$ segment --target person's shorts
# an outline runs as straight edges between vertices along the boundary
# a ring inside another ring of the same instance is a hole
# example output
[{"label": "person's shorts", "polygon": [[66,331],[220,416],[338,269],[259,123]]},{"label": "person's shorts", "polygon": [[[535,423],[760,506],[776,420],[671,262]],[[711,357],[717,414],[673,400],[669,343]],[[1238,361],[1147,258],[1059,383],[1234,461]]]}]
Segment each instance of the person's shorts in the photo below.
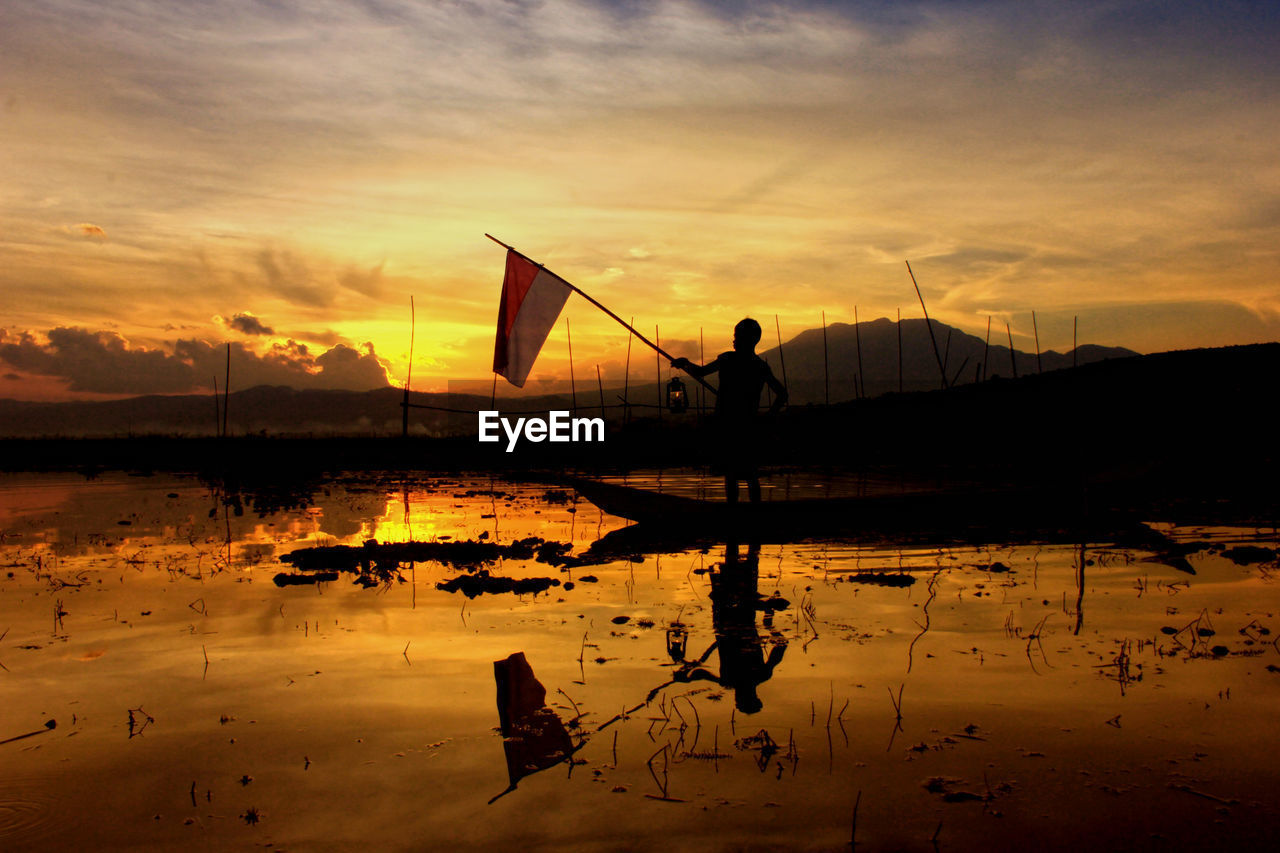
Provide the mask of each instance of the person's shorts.
[{"label": "person's shorts", "polygon": [[710,456],[714,472],[726,476],[741,478],[755,477],[757,473],[756,459],[759,451],[758,442],[758,430],[754,421],[723,421],[713,422],[711,432],[711,451]]}]

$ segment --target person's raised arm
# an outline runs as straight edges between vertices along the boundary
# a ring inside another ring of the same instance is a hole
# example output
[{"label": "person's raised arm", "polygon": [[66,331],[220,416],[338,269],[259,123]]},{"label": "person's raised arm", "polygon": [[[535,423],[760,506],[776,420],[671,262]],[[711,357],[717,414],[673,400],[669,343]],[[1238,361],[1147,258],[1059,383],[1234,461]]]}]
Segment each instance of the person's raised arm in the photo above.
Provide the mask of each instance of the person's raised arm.
[{"label": "person's raised arm", "polygon": [[706,365],[699,366],[691,362],[689,359],[681,357],[673,360],[671,363],[672,367],[682,370],[692,376],[699,377],[718,371],[719,367],[719,357]]}]

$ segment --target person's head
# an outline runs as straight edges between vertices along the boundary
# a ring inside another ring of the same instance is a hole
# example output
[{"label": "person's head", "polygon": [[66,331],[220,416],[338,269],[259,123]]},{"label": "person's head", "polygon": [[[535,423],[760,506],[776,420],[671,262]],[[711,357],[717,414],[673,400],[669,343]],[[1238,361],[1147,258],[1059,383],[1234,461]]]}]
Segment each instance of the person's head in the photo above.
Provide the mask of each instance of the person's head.
[{"label": "person's head", "polygon": [[754,714],[763,709],[763,703],[757,693],[755,686],[750,684],[735,685],[735,704],[737,709],[746,714]]},{"label": "person's head", "polygon": [[735,325],[734,330],[733,346],[736,351],[743,352],[753,352],[762,335],[762,330],[760,324],[752,318],[745,318]]}]

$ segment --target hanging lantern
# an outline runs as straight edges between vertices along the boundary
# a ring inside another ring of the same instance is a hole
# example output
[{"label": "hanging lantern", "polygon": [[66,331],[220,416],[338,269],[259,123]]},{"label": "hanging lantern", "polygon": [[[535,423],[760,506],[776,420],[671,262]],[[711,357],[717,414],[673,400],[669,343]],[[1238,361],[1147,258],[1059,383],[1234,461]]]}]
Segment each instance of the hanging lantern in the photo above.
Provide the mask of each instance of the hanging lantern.
[{"label": "hanging lantern", "polygon": [[689,408],[687,388],[681,379],[677,377],[672,377],[667,384],[667,408],[673,413],[683,413]]},{"label": "hanging lantern", "polygon": [[673,662],[680,663],[684,661],[687,648],[687,632],[685,628],[676,624],[666,629],[666,642],[668,655]]}]

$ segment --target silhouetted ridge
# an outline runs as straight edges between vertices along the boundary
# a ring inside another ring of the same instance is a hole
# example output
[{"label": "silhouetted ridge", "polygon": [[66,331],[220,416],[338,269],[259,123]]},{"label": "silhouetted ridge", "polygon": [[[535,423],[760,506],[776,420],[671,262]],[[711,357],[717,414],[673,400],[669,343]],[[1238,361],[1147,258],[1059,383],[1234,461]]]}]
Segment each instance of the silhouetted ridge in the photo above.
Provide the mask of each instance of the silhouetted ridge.
[{"label": "silhouetted ridge", "polygon": [[[885,317],[857,324],[831,323],[826,330],[830,402],[837,402],[858,397],[855,382],[866,381],[860,397],[874,397],[899,390],[898,324]],[[946,368],[948,383],[969,384],[985,370],[986,378],[1014,376],[1014,363],[1018,377],[1037,373],[1037,355],[1017,350],[1011,363],[1009,346],[998,344],[994,327],[989,351],[982,338],[934,321],[933,333]],[[806,330],[783,344],[782,351],[792,405],[824,402],[823,329]],[[909,392],[941,388],[941,373],[925,319],[902,320],[902,390]],[[1040,353],[1040,371],[1047,372],[1108,359],[1137,356],[1136,352],[1124,348],[1085,345],[1065,354],[1050,350]],[[775,346],[760,352],[780,376],[782,363]],[[859,335],[861,352],[861,380],[859,376]]]},{"label": "silhouetted ridge", "polygon": [[[1268,373],[1277,344],[1188,351],[1141,356],[1127,349],[1087,345],[1078,349],[1079,370],[1071,370],[1072,353],[1042,352],[1043,388],[1052,386],[1052,376],[1075,376],[1115,404],[1154,387],[1162,388],[1169,404],[1187,406],[1216,389],[1233,388],[1239,395],[1264,394],[1271,386],[1257,385],[1247,392],[1237,387]],[[40,403],[0,400],[0,437],[35,437],[213,436],[216,432],[214,398],[208,395],[150,396],[107,402]],[[390,387],[371,391],[303,390],[277,386],[258,386],[230,394],[230,425],[232,436],[281,435],[305,437],[337,435],[400,436],[403,390]],[[411,435],[476,435],[475,411],[491,407],[490,393],[411,393]],[[985,382],[974,387],[974,371],[980,371],[984,342],[977,337],[937,323],[934,329],[951,375],[959,374],[956,390],[1010,384],[1009,349],[991,343]],[[898,391],[897,325],[887,319],[860,323],[864,399]],[[794,409],[824,402],[822,329],[811,329],[784,343],[786,374]],[[940,387],[938,367],[924,320],[903,320],[903,389],[907,392],[934,391]],[[827,329],[831,404],[854,400],[859,352],[854,325],[835,323]],[[572,408],[567,388],[560,392],[510,399],[499,395],[496,406],[507,414],[536,413]],[[633,405],[631,421],[653,419],[656,387],[651,373],[633,370],[628,396]],[[597,417],[600,395],[593,383],[579,378],[578,414]],[[623,390],[616,378],[603,387],[608,417],[617,424],[625,415],[618,402]],[[1037,378],[1035,353],[1014,352],[1020,379]],[[783,378],[775,347],[761,353]],[[681,417],[692,426],[697,407]],[[456,383],[472,389],[484,382]],[[668,415],[664,424],[681,421]]]}]

